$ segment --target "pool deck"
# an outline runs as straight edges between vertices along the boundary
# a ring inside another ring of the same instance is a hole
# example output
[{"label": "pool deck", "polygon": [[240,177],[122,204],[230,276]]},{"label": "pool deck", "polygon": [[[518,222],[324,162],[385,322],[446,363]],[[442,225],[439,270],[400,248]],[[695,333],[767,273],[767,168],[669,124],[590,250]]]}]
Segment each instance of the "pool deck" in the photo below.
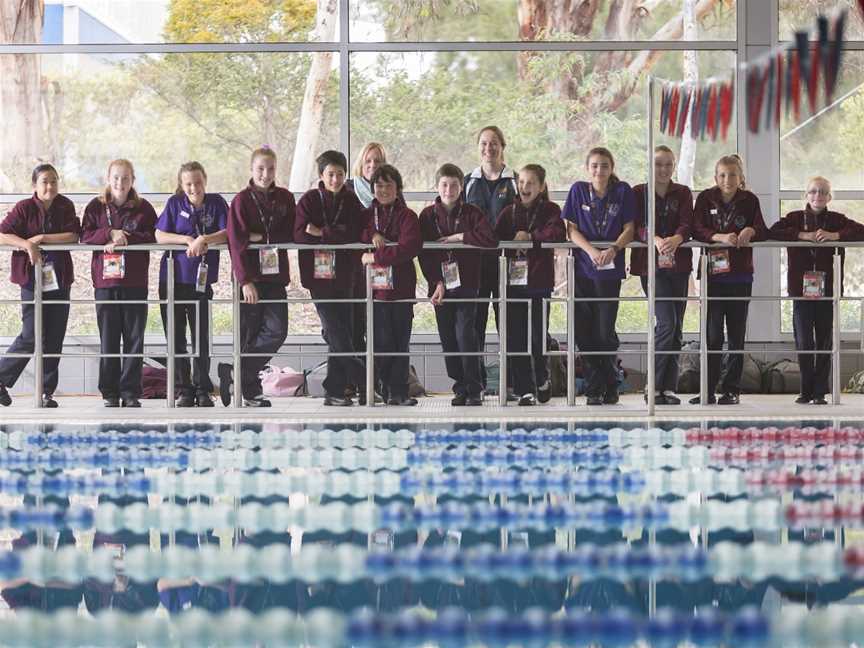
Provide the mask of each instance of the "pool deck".
[{"label": "pool deck", "polygon": [[[435,421],[494,422],[521,422],[610,421],[647,418],[647,409],[641,394],[622,395],[619,405],[586,407],[584,397],[578,398],[575,406],[569,408],[563,398],[556,398],[544,405],[521,407],[514,403],[502,408],[494,397],[488,397],[480,407],[454,407],[450,405],[451,394],[421,397],[416,407],[378,406],[372,407],[324,407],[322,398],[273,398],[273,408],[225,408],[218,404],[213,408],[167,408],[164,400],[144,400],[142,409],[105,409],[100,398],[91,396],[58,396],[59,409],[37,409],[32,406],[32,397],[17,397],[10,408],[0,408],[0,422],[31,421],[64,423],[109,421],[116,422],[224,422],[258,420],[289,422],[355,423],[359,421],[422,423]],[[795,395],[782,395],[744,395],[738,406],[658,406],[653,421],[674,420],[713,421],[724,420],[747,421],[864,419],[864,394],[843,394],[839,406],[798,405],[794,403]]]}]

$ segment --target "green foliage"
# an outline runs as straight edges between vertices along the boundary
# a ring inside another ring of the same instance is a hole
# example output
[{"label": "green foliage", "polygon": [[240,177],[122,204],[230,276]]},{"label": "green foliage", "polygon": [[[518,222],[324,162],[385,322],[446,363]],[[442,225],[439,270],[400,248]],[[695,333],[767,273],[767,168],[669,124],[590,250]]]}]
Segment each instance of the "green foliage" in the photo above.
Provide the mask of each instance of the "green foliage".
[{"label": "green foliage", "polygon": [[195,43],[239,42],[280,42],[305,40],[314,23],[316,15],[316,0],[171,0],[164,35],[166,42]]}]

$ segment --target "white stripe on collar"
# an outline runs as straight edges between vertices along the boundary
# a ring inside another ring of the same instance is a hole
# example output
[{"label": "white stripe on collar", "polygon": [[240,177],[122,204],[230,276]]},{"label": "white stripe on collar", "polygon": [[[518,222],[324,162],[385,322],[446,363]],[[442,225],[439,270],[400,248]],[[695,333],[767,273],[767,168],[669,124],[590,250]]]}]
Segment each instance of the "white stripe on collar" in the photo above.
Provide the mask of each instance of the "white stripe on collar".
[{"label": "white stripe on collar", "polygon": [[[516,179],[515,172],[509,168],[505,166],[501,171],[500,178]],[[478,179],[482,178],[482,167],[476,167],[469,176],[473,179]]]}]

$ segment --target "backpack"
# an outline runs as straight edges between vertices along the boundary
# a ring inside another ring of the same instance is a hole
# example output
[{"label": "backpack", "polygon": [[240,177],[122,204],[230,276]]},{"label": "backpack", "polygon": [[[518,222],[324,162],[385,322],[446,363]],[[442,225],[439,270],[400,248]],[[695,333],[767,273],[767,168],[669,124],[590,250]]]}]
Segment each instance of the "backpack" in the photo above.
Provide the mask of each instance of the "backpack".
[{"label": "backpack", "polygon": [[145,364],[142,369],[142,388],[141,399],[163,399],[167,397],[167,370],[162,367],[155,367]]},{"label": "backpack", "polygon": [[763,371],[762,384],[762,393],[778,393],[787,394],[800,392],[801,382],[800,369],[798,363],[788,359],[784,359],[768,364]]},{"label": "backpack", "polygon": [[864,370],[857,372],[853,374],[848,383],[846,391],[852,393],[864,393]]},{"label": "backpack", "polygon": [[267,396],[283,397],[292,396],[302,396],[307,394],[307,381],[305,372],[299,372],[288,366],[281,368],[271,365],[267,365],[259,374],[261,381],[263,394]]},{"label": "backpack", "polygon": [[682,351],[693,351],[697,353],[682,353],[679,357],[679,375],[677,387],[677,392],[682,394],[689,393],[698,393],[699,389],[700,371],[699,344],[696,340],[688,343],[683,346]]}]

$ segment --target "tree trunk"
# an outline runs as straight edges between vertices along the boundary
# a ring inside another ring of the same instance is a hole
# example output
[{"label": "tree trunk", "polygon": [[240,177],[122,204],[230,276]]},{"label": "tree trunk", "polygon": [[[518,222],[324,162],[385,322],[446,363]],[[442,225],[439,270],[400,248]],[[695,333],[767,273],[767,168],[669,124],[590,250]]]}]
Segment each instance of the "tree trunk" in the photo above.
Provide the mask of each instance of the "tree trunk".
[{"label": "tree trunk", "polygon": [[[289,183],[289,188],[293,191],[306,191],[314,177],[314,161],[323,121],[326,87],[329,80],[333,56],[333,52],[318,52],[312,54],[312,61],[308,75],[298,128],[297,136]],[[325,42],[334,40],[337,20],[337,0],[318,0],[315,36],[314,40]]]},{"label": "tree trunk", "polygon": [[[42,117],[42,82],[38,55],[8,54],[0,56],[0,190],[7,192],[26,191],[30,189],[29,180],[30,168],[38,161],[45,160],[46,155]],[[40,43],[44,12],[43,0],[0,0],[0,42],[8,44],[17,43]]]},{"label": "tree trunk", "polygon": [[[696,153],[696,142],[691,136],[692,123],[688,120],[686,124],[681,145],[677,168],[677,178],[679,183],[692,187]],[[683,29],[684,39],[694,43],[698,38],[698,25],[695,14],[696,0],[683,0]],[[684,80],[689,83],[697,83],[699,76],[696,52],[691,50],[683,52],[683,62]]]}]

